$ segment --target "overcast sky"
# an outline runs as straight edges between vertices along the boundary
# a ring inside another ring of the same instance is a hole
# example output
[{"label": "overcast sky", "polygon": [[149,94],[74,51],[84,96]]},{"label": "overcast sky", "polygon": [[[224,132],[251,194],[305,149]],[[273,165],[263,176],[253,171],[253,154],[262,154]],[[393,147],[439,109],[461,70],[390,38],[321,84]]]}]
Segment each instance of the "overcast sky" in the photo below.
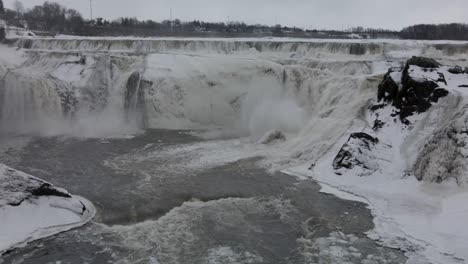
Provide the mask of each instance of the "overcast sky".
[{"label": "overcast sky", "polygon": [[[305,28],[314,28],[343,29],[355,26],[396,29],[400,29],[405,26],[421,23],[437,23],[460,22],[468,23],[468,0],[93,0],[94,17],[103,17],[109,19],[125,16],[136,17],[143,19],[163,20],[170,18],[170,11],[172,7],[173,17],[183,20],[225,21],[243,21],[247,23],[275,24],[277,23],[290,26],[294,25]],[[89,0],[54,0],[68,7],[78,9],[83,16],[89,18]],[[22,0],[25,7],[29,8],[35,5],[42,4],[43,0]],[[3,0],[7,7],[12,7],[14,0]]]}]

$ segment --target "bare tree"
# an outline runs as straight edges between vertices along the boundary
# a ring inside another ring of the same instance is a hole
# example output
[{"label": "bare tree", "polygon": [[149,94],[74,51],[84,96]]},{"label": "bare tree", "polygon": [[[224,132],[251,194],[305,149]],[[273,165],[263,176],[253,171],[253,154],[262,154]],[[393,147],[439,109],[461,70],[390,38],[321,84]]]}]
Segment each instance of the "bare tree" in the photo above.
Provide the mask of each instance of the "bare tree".
[{"label": "bare tree", "polygon": [[19,16],[23,14],[25,11],[25,9],[21,1],[16,0],[14,3],[14,9]]}]

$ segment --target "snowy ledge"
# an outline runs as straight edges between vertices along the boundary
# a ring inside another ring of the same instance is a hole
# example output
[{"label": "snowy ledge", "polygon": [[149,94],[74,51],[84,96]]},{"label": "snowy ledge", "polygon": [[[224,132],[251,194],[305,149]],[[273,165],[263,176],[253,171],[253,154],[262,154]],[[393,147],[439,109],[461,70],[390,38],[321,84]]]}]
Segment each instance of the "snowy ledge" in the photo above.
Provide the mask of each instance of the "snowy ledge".
[{"label": "snowy ledge", "polygon": [[282,172],[304,179],[313,179],[322,186],[322,192],[332,194],[340,198],[367,203],[374,217],[375,228],[366,233],[369,238],[384,246],[402,250],[408,258],[407,264],[425,263],[440,264],[468,264],[468,208],[466,204],[468,200],[468,130],[468,68],[444,66],[431,59],[419,57],[414,57],[407,61],[406,68],[397,70],[390,69],[379,87],[378,100],[370,102],[365,114],[365,127],[356,124],[338,141],[327,154],[321,157],[312,165],[306,164],[285,170]]},{"label": "snowy ledge", "polygon": [[0,164],[0,255],[5,253],[14,248],[25,246],[27,243],[63,232],[84,225],[94,217],[96,211],[92,203],[82,197],[74,196],[62,189],[57,188],[46,182],[32,176]]}]

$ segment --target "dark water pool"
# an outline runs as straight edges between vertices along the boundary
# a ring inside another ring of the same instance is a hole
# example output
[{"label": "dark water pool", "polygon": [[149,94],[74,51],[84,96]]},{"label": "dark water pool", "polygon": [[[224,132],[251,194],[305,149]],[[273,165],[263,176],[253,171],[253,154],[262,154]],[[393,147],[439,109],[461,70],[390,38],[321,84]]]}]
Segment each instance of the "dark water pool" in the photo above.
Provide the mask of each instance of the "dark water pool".
[{"label": "dark water pool", "polygon": [[191,155],[155,156],[150,159],[140,160],[134,157],[157,152],[171,147],[197,143],[203,140],[183,131],[152,130],[133,138],[108,139],[38,138],[32,140],[20,151],[9,151],[10,160],[16,160],[13,166],[91,200],[96,206],[98,213],[94,221],[81,228],[36,242],[3,256],[1,263],[178,263],[182,264],[213,263],[404,263],[405,259],[401,252],[381,247],[365,237],[364,233],[373,227],[371,214],[364,204],[343,200],[319,192],[319,186],[311,181],[299,181],[293,177],[280,173],[271,174],[257,166],[258,158],[246,159],[203,169],[173,170]]}]

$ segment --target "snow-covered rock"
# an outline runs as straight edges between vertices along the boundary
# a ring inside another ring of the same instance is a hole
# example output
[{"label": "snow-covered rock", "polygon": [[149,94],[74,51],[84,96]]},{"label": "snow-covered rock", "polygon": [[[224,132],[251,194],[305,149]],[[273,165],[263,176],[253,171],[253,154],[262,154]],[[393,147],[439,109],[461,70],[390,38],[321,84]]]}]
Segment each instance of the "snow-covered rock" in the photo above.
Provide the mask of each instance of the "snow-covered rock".
[{"label": "snow-covered rock", "polygon": [[271,144],[271,143],[284,141],[286,140],[286,136],[282,131],[278,130],[272,130],[265,134],[259,141],[260,144]]},{"label": "snow-covered rock", "polygon": [[13,248],[22,246],[29,242],[59,233],[83,225],[92,219],[95,213],[95,209],[91,202],[83,198],[69,194],[67,191],[56,187],[46,182],[32,176],[0,164],[0,255]]},{"label": "snow-covered rock", "polygon": [[439,98],[444,97],[448,94],[447,90],[440,87],[447,84],[445,76],[447,69],[441,68],[439,63],[433,59],[421,57],[412,57],[406,64],[405,68],[399,71],[395,71],[392,67],[384,78],[383,82],[379,85],[378,96],[378,100],[390,101],[398,110],[398,114],[403,123],[409,124],[408,118],[414,114],[426,112],[433,104],[438,102]]},{"label": "snow-covered rock", "polygon": [[[410,150],[406,171],[414,176],[419,180],[434,182],[441,182],[448,179],[453,179],[459,184],[468,183],[468,177],[465,172],[468,167],[466,159],[468,155],[468,94],[461,85],[468,82],[468,75],[462,67],[443,66],[432,58],[412,57],[406,64],[405,68],[399,71],[392,68],[385,76],[378,90],[378,102],[369,107],[371,117],[369,121],[372,125],[372,131],[385,141],[397,148],[403,147]],[[362,147],[357,150],[352,151],[353,155],[362,156]],[[404,141],[404,145],[394,146],[395,142],[399,144]],[[342,148],[349,148],[349,142]],[[400,131],[397,133],[388,132],[393,130]],[[394,138],[400,138],[397,142]],[[364,148],[367,152],[370,148]]]},{"label": "snow-covered rock", "polygon": [[388,146],[384,145],[379,142],[379,139],[363,132],[356,133],[352,133],[347,141],[339,151],[333,162],[333,167],[336,174],[340,175],[344,174],[348,170],[353,170],[355,175],[363,176],[373,174],[379,167],[377,160],[376,152],[385,151],[386,150],[381,148],[388,148]]}]

